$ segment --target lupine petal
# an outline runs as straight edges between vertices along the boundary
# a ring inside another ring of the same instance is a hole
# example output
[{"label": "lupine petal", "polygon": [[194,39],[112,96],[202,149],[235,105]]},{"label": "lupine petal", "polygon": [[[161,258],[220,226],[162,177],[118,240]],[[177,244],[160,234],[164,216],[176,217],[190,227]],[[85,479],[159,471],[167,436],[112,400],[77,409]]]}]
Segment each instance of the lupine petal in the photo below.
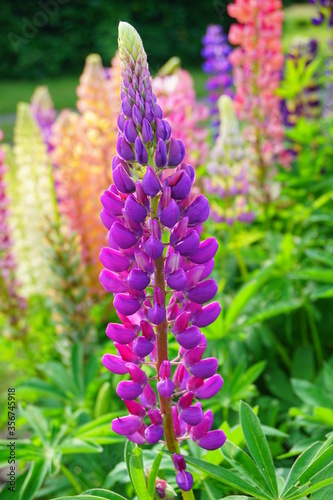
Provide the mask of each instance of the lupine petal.
[{"label": "lupine petal", "polygon": [[215,358],[206,358],[193,365],[190,367],[190,371],[194,376],[202,378],[207,378],[212,377],[216,373],[218,366],[218,360]]},{"label": "lupine petal", "polygon": [[115,296],[113,304],[114,304],[115,309],[125,316],[129,316],[133,314],[139,310],[141,306],[140,302],[128,294],[120,293]]},{"label": "lupine petal", "polygon": [[116,391],[119,397],[125,400],[132,400],[136,398],[142,393],[143,389],[141,385],[137,383],[132,381],[125,380],[120,382],[119,381],[118,387],[117,385]]},{"label": "lupine petal", "polygon": [[141,418],[137,416],[131,415],[122,417],[118,417],[112,421],[111,427],[113,431],[118,434],[127,436],[133,434],[140,428],[141,424]]},{"label": "lupine petal", "polygon": [[189,491],[192,489],[193,485],[193,477],[191,473],[187,471],[180,471],[176,476],[176,481],[179,487],[182,491]]},{"label": "lupine petal", "polygon": [[136,338],[137,334],[136,332],[125,327],[124,325],[116,323],[109,323],[107,327],[106,332],[107,336],[112,340],[121,344],[128,344],[130,343]]},{"label": "lupine petal", "polygon": [[202,448],[206,450],[215,450],[223,446],[227,438],[225,434],[222,430],[215,430],[208,432],[205,436],[198,439],[197,444]]},{"label": "lupine petal", "polygon": [[112,354],[104,354],[102,358],[102,364],[111,372],[115,374],[123,375],[128,373],[125,363],[120,357]]},{"label": "lupine petal", "polygon": [[216,295],[218,288],[216,283],[214,279],[208,279],[208,280],[198,283],[195,287],[191,289],[186,292],[188,299],[196,303],[202,304],[209,301]]},{"label": "lupine petal", "polygon": [[156,444],[163,436],[163,428],[159,425],[151,424],[153,425],[148,426],[146,430],[145,431],[145,437],[148,443],[151,444]]},{"label": "lupine petal", "polygon": [[219,392],[223,385],[223,381],[222,377],[218,374],[214,375],[210,378],[206,380],[205,381],[202,386],[195,391],[195,394],[198,399],[209,399],[216,395]]},{"label": "lupine petal", "polygon": [[200,327],[205,327],[209,325],[215,321],[219,315],[221,311],[221,307],[219,303],[218,302],[214,302],[212,303],[207,305],[202,308],[201,312],[195,314],[192,320],[192,324],[197,326]]},{"label": "lupine petal", "polygon": [[167,282],[167,283],[169,287],[179,291],[183,290],[186,286],[187,283],[187,279],[186,274],[183,269],[178,269],[168,277]]},{"label": "lupine petal", "polygon": [[130,264],[130,260],[120,252],[116,250],[106,247],[101,250],[99,257],[102,264],[104,266],[111,271],[117,272],[121,272],[125,271],[129,268]]}]

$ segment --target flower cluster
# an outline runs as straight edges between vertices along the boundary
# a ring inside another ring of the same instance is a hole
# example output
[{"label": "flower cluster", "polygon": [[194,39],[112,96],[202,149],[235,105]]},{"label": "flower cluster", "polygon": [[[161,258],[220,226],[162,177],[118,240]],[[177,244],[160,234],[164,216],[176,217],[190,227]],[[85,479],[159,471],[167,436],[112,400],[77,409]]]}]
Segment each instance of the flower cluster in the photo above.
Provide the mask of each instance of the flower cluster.
[{"label": "flower cluster", "polygon": [[99,207],[98,198],[103,190],[106,182],[110,182],[111,178],[106,174],[107,164],[102,150],[97,147],[93,147],[88,138],[90,130],[90,124],[85,122],[85,116],[81,116],[68,110],[64,110],[59,115],[53,129],[52,141],[54,146],[52,157],[57,166],[55,177],[57,184],[58,205],[60,213],[64,218],[71,231],[76,231],[80,239],[80,246],[90,292],[94,295],[100,293],[100,287],[95,285],[101,268],[98,259],[98,250],[105,240],[103,227],[98,218],[98,211]]},{"label": "flower cluster", "polygon": [[[0,146],[0,312],[8,315],[10,321],[10,325],[14,327],[18,325],[22,311],[26,306],[26,301],[19,295],[19,285],[16,276],[16,271],[17,265],[13,253],[13,242],[9,220],[9,200],[7,196],[7,187],[5,179],[7,168],[4,162],[6,153],[4,149]],[[4,136],[0,129],[0,142]]]},{"label": "flower cluster", "polygon": [[91,142],[92,146],[97,148],[102,152],[105,157],[106,164],[110,163],[115,151],[116,140],[117,134],[115,125],[119,110],[120,104],[119,96],[120,90],[119,84],[120,80],[120,66],[119,55],[116,53],[107,72],[103,69],[101,57],[97,54],[92,54],[87,57],[83,73],[80,78],[80,83],[77,89],[78,100],[77,107],[87,125],[87,139]]},{"label": "flower cluster", "polygon": [[[290,127],[295,125],[300,117],[311,119],[315,119],[319,117],[320,113],[319,87],[314,78],[313,78],[300,93],[290,98],[285,99],[282,103],[282,111],[285,125]],[[300,68],[306,70],[307,66],[315,59],[318,51],[318,42],[314,39],[307,40],[305,39],[297,39],[292,42],[287,58],[287,60],[296,68]],[[286,66],[286,72],[288,67]]]},{"label": "flower cluster", "polygon": [[52,99],[47,86],[38,86],[35,90],[31,99],[31,104],[30,106],[32,114],[38,125],[40,129],[48,149],[48,152],[52,151],[52,146],[50,142],[51,134],[52,127],[56,117],[56,113]]},{"label": "flower cluster", "polygon": [[47,149],[39,128],[33,117],[28,103],[18,103],[17,116],[14,132],[14,144],[13,151],[9,150],[6,159],[11,168],[8,177],[8,190],[11,201],[11,222],[13,229],[14,251],[18,261],[18,276],[21,282],[24,295],[29,295],[33,293],[43,293],[46,287],[50,285],[51,279],[46,254],[46,242],[44,236],[47,225],[47,219],[52,222],[57,218],[57,213],[52,166],[47,153]]},{"label": "flower cluster", "polygon": [[283,59],[281,40],[283,14],[281,0],[268,0],[264,2],[260,0],[236,0],[233,4],[228,4],[228,14],[237,19],[239,24],[232,25],[229,34],[229,41],[238,46],[231,54],[229,58],[234,68],[234,80],[236,88],[235,102],[236,110],[241,118],[249,124],[244,130],[245,138],[251,146],[250,154],[254,159],[253,167],[256,171],[257,190],[263,201],[269,201],[272,197],[271,180],[275,173],[272,160],[277,159],[282,163],[288,159],[285,155],[283,142],[284,134],[280,109],[280,99],[276,93],[280,82]]},{"label": "flower cluster", "polygon": [[232,82],[231,66],[228,57],[232,49],[228,43],[227,35],[224,34],[222,26],[218,25],[209,25],[205,35],[202,39],[203,47],[201,53],[205,61],[202,67],[205,73],[210,75],[207,82],[206,87],[209,93],[209,99],[211,110],[211,123],[215,137],[219,133],[219,112],[217,102],[220,96],[224,94],[232,96]]},{"label": "flower cluster", "polygon": [[174,133],[184,144],[186,151],[185,161],[189,162],[195,167],[202,164],[206,159],[208,154],[207,133],[203,127],[200,127],[200,123],[208,117],[208,109],[202,104],[197,104],[193,79],[189,72],[179,67],[181,61],[177,58],[172,58],[160,71],[158,76],[154,78],[152,83],[154,93],[164,114],[165,119],[167,119]]},{"label": "flower cluster", "polygon": [[210,176],[205,179],[205,190],[210,193],[215,200],[212,205],[211,215],[214,220],[232,225],[235,221],[246,222],[251,222],[253,219],[253,213],[248,210],[247,197],[249,190],[248,173],[248,161],[245,157],[243,140],[240,132],[239,125],[231,98],[225,95],[220,97],[218,103],[220,122],[220,132],[211,153],[209,161],[207,165],[207,172]]},{"label": "flower cluster", "polygon": [[312,19],[313,24],[316,25],[320,25],[324,23],[325,22],[327,22],[329,27],[333,29],[333,5],[331,1],[332,0],[309,0],[311,4],[315,5],[317,8],[317,15],[316,17]]},{"label": "flower cluster", "polygon": [[69,232],[61,220],[49,225],[46,237],[49,244],[48,252],[49,264],[54,277],[54,283],[50,295],[52,302],[52,317],[55,327],[57,335],[56,348],[60,353],[63,360],[66,360],[71,352],[71,343],[79,342],[83,346],[91,345],[94,332],[91,318],[89,316],[89,311],[91,307],[91,302],[88,294],[87,279],[87,275],[80,257],[80,240],[78,236],[75,232]]},{"label": "flower cluster", "polygon": [[[201,224],[209,217],[209,206],[205,196],[199,195],[191,202],[191,188],[195,176],[193,166],[183,162],[185,155],[184,143],[174,137],[153,92],[147,59],[140,37],[133,27],[126,23],[119,23],[119,47],[121,62],[121,110],[118,120],[117,154],[112,163],[114,184],[101,197],[103,208],[100,216],[107,229],[109,246],[101,250],[100,259],[105,268],[100,275],[100,281],[107,291],[114,294],[114,306],[122,323],[109,323],[106,332],[115,345],[117,354],[104,354],[102,362],[108,370],[116,374],[129,375],[130,379],[119,382],[116,392],[126,405],[130,415],[113,419],[112,430],[136,443],[157,443],[164,436],[168,449],[177,455],[174,460],[179,488],[191,490],[193,480],[187,471],[183,458],[179,456],[179,441],[189,438],[205,449],[216,449],[224,444],[225,436],[222,430],[212,430],[213,415],[210,409],[203,413],[200,400],[212,398],[221,388],[223,381],[217,370],[217,358],[202,359],[208,342],[199,329],[212,323],[219,315],[221,308],[218,302],[206,303],[213,299],[217,291],[216,282],[210,278],[218,245],[214,237],[200,242]],[[171,337],[179,343],[179,352],[175,359],[169,361],[168,342]]]},{"label": "flower cluster", "polygon": [[[52,141],[54,148],[52,155],[53,160],[57,167],[55,174],[57,185],[58,205],[61,214],[65,216],[71,230],[79,234],[83,261],[86,267],[89,289],[92,294],[100,294],[101,290],[97,283],[101,268],[98,258],[98,253],[105,240],[104,230],[98,216],[99,208],[99,198],[106,184],[112,182],[112,175],[108,167],[116,150],[116,127],[113,122],[116,121],[115,110],[119,112],[120,102],[120,84],[115,81],[120,80],[119,59],[117,54],[113,60],[109,79],[107,79],[99,56],[94,54],[88,57],[78,91],[79,98],[78,105],[81,114],[66,110],[62,111],[57,119],[53,128]],[[116,104],[119,100],[118,111]]]}]

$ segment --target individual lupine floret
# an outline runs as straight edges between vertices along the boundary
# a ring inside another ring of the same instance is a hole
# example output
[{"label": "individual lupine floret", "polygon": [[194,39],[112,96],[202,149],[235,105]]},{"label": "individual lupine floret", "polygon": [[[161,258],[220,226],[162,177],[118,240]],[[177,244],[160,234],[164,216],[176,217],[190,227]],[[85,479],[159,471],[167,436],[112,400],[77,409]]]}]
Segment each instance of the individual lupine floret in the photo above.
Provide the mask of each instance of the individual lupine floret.
[{"label": "individual lupine floret", "polygon": [[232,67],[229,61],[228,57],[232,50],[228,42],[227,35],[224,34],[222,26],[218,25],[209,25],[205,35],[202,39],[203,46],[201,54],[204,59],[203,68],[204,72],[210,75],[207,82],[206,86],[209,96],[209,100],[211,112],[211,124],[215,138],[219,132],[219,112],[217,103],[220,96],[224,94],[231,96],[233,95],[232,88],[233,81],[232,76]]},{"label": "individual lupine floret", "polygon": [[234,109],[233,102],[229,96],[221,96],[218,102],[220,114],[220,132],[211,153],[210,159],[207,165],[207,172],[210,176],[204,179],[204,185],[207,192],[211,194],[213,200],[211,210],[212,218],[218,222],[225,222],[231,226],[235,221],[246,222],[251,222],[253,219],[253,214],[249,209],[248,205],[249,183],[249,163],[245,155],[243,139],[240,131],[238,121]]},{"label": "individual lupine floret", "polygon": [[33,294],[43,293],[46,287],[52,282],[50,269],[46,253],[47,244],[45,238],[45,233],[47,225],[47,219],[53,222],[57,217],[57,210],[52,167],[43,138],[37,124],[34,120],[28,103],[18,103],[17,116],[14,132],[14,144],[13,151],[8,153],[8,163],[10,163],[9,182],[9,195],[11,199],[11,224],[13,228],[14,251],[18,262],[18,277],[22,284],[22,293],[26,296]]},{"label": "individual lupine floret", "polygon": [[204,104],[197,104],[193,79],[189,72],[181,68],[179,58],[172,58],[162,67],[157,75],[152,82],[154,94],[158,100],[160,106],[163,110],[163,114],[170,124],[174,135],[182,141],[185,147],[186,152],[185,161],[191,163],[195,168],[205,162],[208,154],[207,131],[199,124],[208,117],[208,110]]},{"label": "individual lupine floret", "polygon": [[52,149],[52,146],[50,142],[51,136],[52,127],[54,123],[56,116],[56,112],[49,90],[47,86],[38,86],[35,90],[32,96],[30,108],[31,108],[32,114],[36,121],[40,129],[49,153]]},{"label": "individual lupine floret", "polygon": [[[209,216],[208,200],[202,194],[192,200],[191,189],[195,176],[193,167],[184,162],[185,150],[183,143],[174,137],[152,90],[146,55],[140,38],[134,28],[126,23],[119,23],[119,49],[122,73],[121,97],[122,103],[118,123],[117,153],[112,162],[114,184],[102,195],[102,220],[107,229],[109,247],[101,249],[100,260],[105,268],[100,275],[100,281],[107,291],[114,294],[114,306],[122,324],[109,323],[106,334],[112,339],[118,355],[104,354],[102,362],[108,370],[116,374],[128,374],[130,378],[119,383],[116,389],[131,414],[113,420],[111,429],[138,444],[155,443],[164,436],[168,449],[176,455],[177,482],[185,498],[194,498],[184,493],[191,489],[193,482],[191,474],[185,470],[184,461],[180,457],[179,440],[191,438],[191,429],[197,429],[193,436],[194,441],[208,449],[221,447],[226,438],[222,430],[211,431],[213,421],[198,428],[205,419],[199,400],[211,398],[221,389],[223,381],[217,370],[216,358],[202,359],[208,342],[199,329],[212,323],[219,315],[221,308],[218,302],[206,303],[214,298],[218,288],[215,281],[209,277],[214,265],[214,256],[219,246],[213,237],[200,242],[202,224]],[[167,339],[173,335],[180,344],[177,359],[169,360]],[[145,369],[155,372],[154,376],[148,377]]]},{"label": "individual lupine floret", "polygon": [[[0,145],[0,313],[5,314],[9,321],[9,328],[8,335],[12,336],[12,330],[15,335],[20,334],[24,331],[21,324],[22,313],[26,308],[26,302],[24,298],[20,296],[20,286],[16,277],[17,269],[17,264],[13,252],[13,242],[12,233],[9,221],[10,213],[10,201],[7,195],[7,184],[5,178],[7,171],[7,167],[5,164],[5,150]],[[4,135],[0,129],[0,142]],[[5,328],[4,335],[7,333]]]},{"label": "individual lupine floret", "polygon": [[280,99],[276,92],[280,83],[282,66],[284,61],[281,42],[283,14],[281,0],[251,0],[236,0],[228,6],[228,14],[237,19],[238,23],[231,26],[229,33],[229,42],[239,46],[230,54],[229,59],[233,66],[234,81],[236,90],[235,95],[235,108],[240,118],[246,122],[244,136],[250,147],[249,156],[253,158],[251,168],[255,173],[254,178],[256,182],[257,200],[264,204],[272,200],[278,191],[272,181],[276,173],[274,166],[275,160],[287,166],[290,159],[285,150],[283,140],[285,135],[280,108]]}]

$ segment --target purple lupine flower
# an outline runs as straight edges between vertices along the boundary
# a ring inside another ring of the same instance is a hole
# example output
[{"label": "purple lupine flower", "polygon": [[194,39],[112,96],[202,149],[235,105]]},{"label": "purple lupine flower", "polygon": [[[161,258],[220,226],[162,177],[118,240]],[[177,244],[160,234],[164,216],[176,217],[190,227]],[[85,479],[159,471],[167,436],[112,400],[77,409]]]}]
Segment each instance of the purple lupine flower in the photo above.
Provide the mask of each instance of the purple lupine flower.
[{"label": "purple lupine flower", "polygon": [[[214,396],[222,388],[223,380],[217,372],[217,362],[215,358],[202,359],[208,343],[200,328],[213,323],[222,310],[218,302],[210,302],[217,292],[217,284],[210,277],[218,244],[214,238],[200,242],[202,224],[209,216],[208,201],[201,195],[193,199],[191,189],[195,176],[193,167],[183,162],[185,154],[184,144],[172,136],[170,127],[153,93],[146,55],[140,37],[133,27],[126,23],[119,23],[119,50],[121,61],[121,109],[118,125],[117,153],[112,162],[114,184],[102,196],[102,219],[109,231],[108,238],[109,247],[101,250],[100,259],[105,268],[101,273],[100,280],[104,288],[114,295],[114,306],[122,324],[108,324],[107,334],[114,342],[118,355],[104,354],[102,362],[108,370],[116,374],[128,373],[129,377],[118,384],[117,391],[129,410],[130,416],[117,418],[112,423],[112,429],[135,443],[156,443],[164,436],[168,449],[181,458],[178,439],[191,439],[191,429],[197,429],[205,418],[200,401]],[[210,432],[214,433],[217,448],[226,438],[222,430],[211,431],[213,422],[211,418],[211,425],[200,428],[193,435],[193,440],[207,450],[214,448]],[[192,488],[193,481],[183,459],[178,458],[175,464],[178,486],[185,491]],[[173,336],[180,344],[176,360],[168,360],[168,338]],[[156,371],[156,376],[149,380],[144,372],[147,364]]]},{"label": "purple lupine flower", "polygon": [[[315,78],[312,78],[299,94],[295,95],[291,98],[287,98],[281,102],[283,119],[286,126],[291,127],[295,126],[299,118],[302,117],[309,119],[317,119],[320,113],[319,86]],[[318,42],[314,39],[302,40],[304,39],[295,39],[292,43],[286,59],[296,68],[300,67],[305,69],[316,57],[318,52]]]},{"label": "purple lupine flower", "polygon": [[31,103],[30,108],[34,118],[36,121],[40,129],[49,152],[53,150],[52,144],[50,143],[52,127],[55,121],[56,115],[56,111],[50,94],[47,86],[38,86],[35,90],[33,95],[31,99]]},{"label": "purple lupine flower", "polygon": [[324,24],[322,23],[327,22],[328,26],[328,27],[333,28],[333,5],[331,1],[332,0],[309,0],[309,2],[317,7],[317,15],[312,20],[313,24],[318,26]]},{"label": "purple lupine flower", "polygon": [[221,95],[226,94],[232,97],[232,86],[233,82],[232,77],[232,67],[228,59],[229,54],[232,50],[228,42],[227,35],[224,34],[222,26],[218,25],[209,25],[205,35],[202,39],[203,47],[201,52],[202,56],[205,60],[202,67],[205,73],[210,75],[206,85],[209,95],[209,100],[211,111],[211,124],[215,138],[219,130],[219,114],[217,102]]},{"label": "purple lupine flower", "polygon": [[206,191],[212,196],[212,203],[211,214],[213,219],[217,222],[223,222],[229,225],[233,225],[236,221],[243,222],[252,222],[254,215],[249,209],[247,199],[250,187],[249,178],[248,160],[245,156],[243,141],[234,109],[233,102],[229,96],[221,96],[218,102],[221,123],[220,128],[220,133],[211,152],[211,156],[207,166],[208,177],[204,179],[204,184]]}]

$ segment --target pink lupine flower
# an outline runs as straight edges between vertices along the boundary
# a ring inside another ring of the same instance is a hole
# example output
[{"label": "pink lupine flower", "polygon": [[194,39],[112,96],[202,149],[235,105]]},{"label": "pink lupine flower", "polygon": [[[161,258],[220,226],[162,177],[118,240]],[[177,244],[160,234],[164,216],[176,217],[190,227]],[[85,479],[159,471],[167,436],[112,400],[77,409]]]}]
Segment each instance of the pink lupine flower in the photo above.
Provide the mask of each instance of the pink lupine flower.
[{"label": "pink lupine flower", "polygon": [[284,131],[280,110],[280,98],[275,94],[279,85],[284,58],[283,57],[281,39],[283,14],[281,0],[236,0],[233,4],[228,5],[228,14],[237,19],[239,24],[232,25],[229,34],[229,42],[238,46],[229,57],[234,69],[234,80],[236,89],[235,106],[239,117],[247,123],[244,133],[247,140],[251,147],[250,155],[254,157],[254,162],[257,198],[267,202],[272,198],[271,181],[275,174],[273,163],[277,160],[282,163],[288,162],[283,145]]},{"label": "pink lupine flower", "polygon": [[193,79],[189,72],[179,67],[179,60],[174,57],[171,61],[177,60],[175,64],[166,64],[162,69],[159,75],[153,79],[153,90],[163,111],[165,117],[169,122],[175,136],[183,141],[186,151],[185,160],[195,167],[203,163],[206,159],[208,154],[207,132],[199,123],[208,118],[208,110],[204,104],[197,104]]}]

